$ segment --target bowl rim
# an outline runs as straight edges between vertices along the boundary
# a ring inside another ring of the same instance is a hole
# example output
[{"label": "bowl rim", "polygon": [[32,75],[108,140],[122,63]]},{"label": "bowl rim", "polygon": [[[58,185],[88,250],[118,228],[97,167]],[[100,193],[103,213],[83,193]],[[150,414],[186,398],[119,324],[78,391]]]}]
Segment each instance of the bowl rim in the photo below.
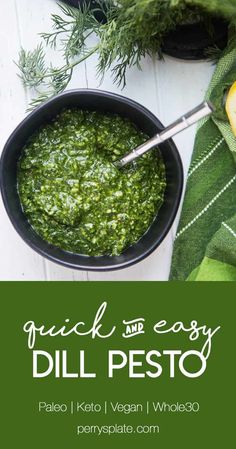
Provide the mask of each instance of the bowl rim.
[{"label": "bowl rim", "polygon": [[[90,94],[91,95],[105,97],[118,100],[137,109],[153,122],[162,130],[163,125],[160,121],[151,111],[141,104],[128,97],[115,93],[98,89],[82,88],[67,90],[51,98],[37,107],[24,118],[16,127],[12,132],[4,145],[0,159],[0,189],[2,196],[4,206],[11,223],[16,231],[27,245],[37,253],[50,261],[71,269],[99,272],[114,271],[130,267],[143,260],[151,254],[162,242],[167,235],[174,221],[181,201],[184,179],[183,166],[181,158],[177,148],[172,138],[168,142],[175,154],[178,168],[179,183],[173,208],[163,231],[156,239],[154,243],[148,247],[139,255],[127,261],[124,261],[110,265],[88,266],[85,262],[75,263],[63,260],[40,247],[31,240],[18,225],[16,218],[13,216],[8,203],[6,192],[7,189],[4,183],[4,160],[9,146],[23,126],[34,116],[47,109],[48,106],[55,102],[58,98],[81,94],[82,95]],[[79,257],[83,257],[86,262],[86,257],[97,259],[105,256],[90,256],[71,253]],[[56,248],[53,244],[51,247]],[[43,242],[47,242],[41,238]]]}]

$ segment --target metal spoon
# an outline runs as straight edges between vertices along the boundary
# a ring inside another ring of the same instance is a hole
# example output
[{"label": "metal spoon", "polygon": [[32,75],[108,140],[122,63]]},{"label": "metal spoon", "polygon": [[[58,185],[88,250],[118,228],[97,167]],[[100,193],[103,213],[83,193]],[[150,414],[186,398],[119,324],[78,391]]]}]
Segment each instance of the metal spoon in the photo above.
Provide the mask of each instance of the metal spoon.
[{"label": "metal spoon", "polygon": [[127,164],[133,161],[155,147],[167,140],[171,138],[183,130],[188,128],[203,118],[206,117],[214,112],[214,106],[209,102],[203,102],[198,106],[167,127],[160,133],[156,135],[130,152],[125,155],[122,159],[118,160],[114,163],[116,167],[121,168]]}]

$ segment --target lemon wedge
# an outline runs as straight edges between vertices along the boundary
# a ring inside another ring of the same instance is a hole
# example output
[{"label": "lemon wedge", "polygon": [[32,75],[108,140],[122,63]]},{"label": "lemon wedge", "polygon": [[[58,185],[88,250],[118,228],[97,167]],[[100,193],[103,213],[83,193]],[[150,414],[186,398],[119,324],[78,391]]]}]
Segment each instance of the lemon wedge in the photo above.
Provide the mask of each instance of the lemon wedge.
[{"label": "lemon wedge", "polygon": [[235,136],[236,136],[236,80],[233,85],[231,87],[228,93],[226,101],[226,106],[225,104],[227,114],[229,119],[232,130]]}]

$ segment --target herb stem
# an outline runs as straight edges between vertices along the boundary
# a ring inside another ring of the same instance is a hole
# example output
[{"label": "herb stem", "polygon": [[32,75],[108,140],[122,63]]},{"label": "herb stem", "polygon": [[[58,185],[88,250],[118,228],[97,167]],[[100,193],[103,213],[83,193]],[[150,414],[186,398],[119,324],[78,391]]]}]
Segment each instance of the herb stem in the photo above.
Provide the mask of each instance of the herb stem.
[{"label": "herb stem", "polygon": [[[67,64],[58,69],[54,71],[54,74],[59,74],[61,73],[72,69],[78,65],[83,62],[95,53],[96,53],[99,47],[99,45],[97,45],[94,47],[89,51],[82,57],[73,63]],[[50,74],[49,73],[44,76],[46,77],[50,76]]]}]

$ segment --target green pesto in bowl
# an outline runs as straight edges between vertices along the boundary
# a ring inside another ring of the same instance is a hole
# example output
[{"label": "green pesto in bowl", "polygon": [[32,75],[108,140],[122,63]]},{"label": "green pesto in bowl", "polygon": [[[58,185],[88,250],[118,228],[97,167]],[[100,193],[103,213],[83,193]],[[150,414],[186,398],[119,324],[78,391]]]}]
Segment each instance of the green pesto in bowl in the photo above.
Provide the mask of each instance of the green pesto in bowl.
[{"label": "green pesto in bowl", "polygon": [[113,165],[114,161],[149,138],[128,120],[117,115],[86,111],[74,108],[64,110],[49,123],[43,126],[27,141],[18,164],[17,182],[22,208],[35,232],[48,242],[59,248],[70,252],[92,256],[111,255],[120,255],[124,249],[137,242],[148,229],[156,216],[163,201],[166,184],[165,167],[158,149],[153,150],[120,171]]}]

